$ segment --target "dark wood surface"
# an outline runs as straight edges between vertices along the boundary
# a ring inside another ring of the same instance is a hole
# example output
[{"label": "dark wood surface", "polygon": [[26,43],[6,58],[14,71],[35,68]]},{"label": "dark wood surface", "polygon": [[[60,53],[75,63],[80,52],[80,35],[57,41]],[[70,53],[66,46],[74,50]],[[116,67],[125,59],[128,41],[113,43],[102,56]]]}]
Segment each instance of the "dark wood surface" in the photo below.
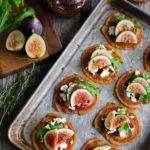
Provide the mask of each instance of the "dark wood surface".
[{"label": "dark wood surface", "polygon": [[[47,52],[43,57],[34,59],[29,58],[24,51],[22,52],[11,52],[6,50],[5,45],[6,39],[8,35],[6,34],[1,34],[0,39],[1,42],[0,47],[1,54],[0,57],[0,77],[3,77],[7,75],[11,74],[27,67],[30,65],[32,65],[33,61],[37,63],[43,61],[49,57],[51,55],[56,53],[62,49],[62,46],[58,37],[55,32],[55,31],[52,26],[51,20],[50,20],[48,12],[48,8],[45,1],[45,3],[44,3],[40,0],[37,4],[36,0],[28,0],[28,5],[34,7],[36,11],[36,14],[40,21],[42,22],[43,26],[43,31],[42,36],[44,39],[46,44],[47,50]],[[52,40],[49,40],[50,39]]]},{"label": "dark wood surface", "polygon": [[[86,19],[95,7],[99,1],[100,0],[87,0],[87,3],[83,10],[80,13],[73,17],[69,18],[63,18],[56,15],[51,11],[49,11],[50,16],[52,20],[53,25],[56,31],[59,36],[64,48],[66,47],[73,37],[77,32]],[[10,119],[12,121],[22,108],[25,104],[28,99],[32,94],[38,85],[44,77],[54,63],[57,59],[59,57],[60,53],[58,53],[58,54],[51,57],[47,60],[39,65],[38,66],[39,72],[36,76],[36,81],[35,85],[28,90],[25,96],[17,107],[12,116]],[[3,132],[0,138],[0,150],[16,150],[17,148],[10,143],[7,137],[7,135],[8,125],[3,131]],[[0,80],[0,85],[2,85],[14,81],[18,74],[21,74],[19,73],[12,75],[7,77],[2,80]],[[142,8],[150,14],[150,4],[148,5],[143,4],[141,7]],[[20,72],[23,73],[29,70],[29,69],[24,70],[26,71]]]}]

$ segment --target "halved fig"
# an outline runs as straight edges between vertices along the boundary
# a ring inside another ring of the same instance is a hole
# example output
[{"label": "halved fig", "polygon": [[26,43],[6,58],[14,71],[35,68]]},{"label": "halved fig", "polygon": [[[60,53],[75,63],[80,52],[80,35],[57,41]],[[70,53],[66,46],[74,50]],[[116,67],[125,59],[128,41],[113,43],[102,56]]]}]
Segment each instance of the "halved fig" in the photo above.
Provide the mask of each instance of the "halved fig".
[{"label": "halved fig", "polygon": [[93,57],[101,55],[106,56],[111,59],[112,57],[112,55],[106,50],[102,50],[98,49],[96,50],[92,53],[91,58],[95,58]]},{"label": "halved fig", "polygon": [[71,96],[70,100],[70,104],[72,107],[77,106],[81,106],[81,105],[85,106],[89,104],[89,103],[93,98],[93,97],[90,92],[85,89],[79,89],[75,91],[74,91]]},{"label": "halved fig", "polygon": [[106,56],[97,56],[92,59],[90,61],[88,65],[88,70],[91,72],[97,72],[99,68],[100,69],[101,69],[110,65],[111,65],[111,63],[110,59]]},{"label": "halved fig", "polygon": [[20,31],[19,30],[15,30],[11,32],[8,36],[6,42],[6,46],[7,50],[12,51],[19,51],[23,49],[25,42],[25,38],[24,34]]},{"label": "halved fig", "polygon": [[133,83],[129,84],[126,90],[128,91],[126,92],[134,93],[138,94],[145,95],[147,94],[146,89],[143,87],[145,86],[143,86],[139,83]]},{"label": "halved fig", "polygon": [[107,129],[112,130],[113,129],[113,125],[115,118],[116,111],[113,111],[109,112],[109,113],[106,118],[104,124]]},{"label": "halved fig", "polygon": [[138,41],[137,36],[131,31],[126,31],[122,32],[117,36],[116,41],[118,43],[127,43],[136,44]]},{"label": "halved fig", "polygon": [[70,129],[62,128],[64,129],[59,129],[58,132],[58,138],[57,145],[59,145],[65,142],[69,139],[74,135],[74,132]]},{"label": "halved fig", "polygon": [[25,44],[25,48],[27,55],[31,58],[38,58],[43,56],[46,52],[46,45],[44,40],[40,35],[36,34],[32,34],[27,41],[26,46]]},{"label": "halved fig", "polygon": [[57,147],[58,136],[58,132],[57,129],[53,129],[55,130],[51,130],[46,133],[44,137],[44,143],[45,145],[49,150],[54,149]]},{"label": "halved fig", "polygon": [[115,29],[115,34],[116,36],[120,33],[127,30],[132,30],[130,29],[134,28],[134,25],[132,21],[126,19],[121,21],[117,24],[117,25]]},{"label": "halved fig", "polygon": [[113,125],[114,130],[115,129],[123,125],[124,125],[124,124],[129,122],[129,118],[125,115],[117,115],[114,120]]},{"label": "halved fig", "polygon": [[141,77],[138,77],[134,79],[133,82],[134,83],[139,83],[144,86],[149,86],[148,82],[146,81],[147,80]]}]

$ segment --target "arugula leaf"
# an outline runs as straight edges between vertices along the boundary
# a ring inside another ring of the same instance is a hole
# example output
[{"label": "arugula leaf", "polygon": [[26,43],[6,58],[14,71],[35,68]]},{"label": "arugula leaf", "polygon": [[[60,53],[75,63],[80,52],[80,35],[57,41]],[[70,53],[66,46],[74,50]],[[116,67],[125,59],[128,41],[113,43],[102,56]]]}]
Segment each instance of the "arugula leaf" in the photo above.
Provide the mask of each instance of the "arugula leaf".
[{"label": "arugula leaf", "polygon": [[136,20],[134,20],[132,21],[134,25],[136,28],[140,28],[141,26],[140,22]]},{"label": "arugula leaf", "polygon": [[40,142],[44,137],[44,136],[46,133],[47,132],[50,130],[46,128],[41,128],[37,131],[36,136],[38,140],[39,138]]},{"label": "arugula leaf", "polygon": [[145,103],[144,104],[148,102],[150,99],[150,92],[148,93],[146,94],[148,95],[140,95],[139,99],[143,102],[141,103]]},{"label": "arugula leaf", "polygon": [[51,129],[59,129],[63,128],[63,124],[53,125],[50,123],[49,125]]},{"label": "arugula leaf", "polygon": [[95,86],[93,82],[85,81],[81,79],[77,79],[75,82],[79,84],[84,84],[82,85],[86,86],[86,88],[92,95],[96,95],[100,94],[101,90],[100,88],[96,87]]},{"label": "arugula leaf", "polygon": [[13,22],[9,29],[9,31],[13,30],[16,26],[20,24],[24,19],[30,16],[36,15],[35,14],[35,10],[31,7],[27,7],[29,8],[24,9],[22,14]]},{"label": "arugula leaf", "polygon": [[125,131],[127,135],[131,135],[132,133],[129,123],[126,123],[117,129],[119,130],[117,131],[121,132],[122,130],[126,130]]},{"label": "arugula leaf", "polygon": [[125,19],[125,15],[120,15],[119,17],[119,21],[121,21]]},{"label": "arugula leaf", "polygon": [[117,69],[121,66],[121,64],[118,60],[118,59],[113,57],[111,60],[113,68],[116,70]]},{"label": "arugula leaf", "polygon": [[146,72],[145,72],[143,76],[145,79],[150,79],[150,74]]},{"label": "arugula leaf", "polygon": [[123,108],[119,108],[121,109],[117,112],[117,115],[124,115],[126,112],[126,108],[124,106]]}]

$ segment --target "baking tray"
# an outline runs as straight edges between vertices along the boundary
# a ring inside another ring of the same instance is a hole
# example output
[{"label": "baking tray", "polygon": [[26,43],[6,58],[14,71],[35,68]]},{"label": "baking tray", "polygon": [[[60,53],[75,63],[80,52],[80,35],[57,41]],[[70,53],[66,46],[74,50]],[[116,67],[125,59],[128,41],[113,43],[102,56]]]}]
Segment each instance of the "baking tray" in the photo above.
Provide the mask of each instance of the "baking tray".
[{"label": "baking tray", "polygon": [[[9,138],[11,142],[21,149],[32,149],[31,134],[32,131],[35,127],[46,114],[52,112],[57,113],[66,118],[73,123],[77,134],[77,143],[74,150],[79,150],[84,143],[90,138],[96,136],[103,140],[104,140],[103,136],[92,126],[93,120],[97,112],[109,102],[119,103],[119,101],[115,98],[114,93],[114,88],[115,82],[109,85],[98,85],[102,90],[100,97],[100,102],[93,111],[88,114],[82,116],[78,115],[71,115],[62,113],[58,113],[54,108],[52,99],[54,91],[55,86],[64,78],[75,73],[78,74],[83,74],[81,70],[80,63],[80,56],[84,49],[91,45],[98,43],[106,43],[106,41],[102,34],[100,33],[100,29],[104,23],[107,17],[114,12],[122,12],[132,17],[138,17],[145,29],[145,37],[144,42],[142,46],[133,51],[120,51],[124,59],[124,63],[120,69],[119,75],[130,69],[144,69],[142,57],[144,51],[150,42],[150,32],[149,23],[150,17],[137,8],[129,4],[127,1],[121,0],[113,1],[115,0],[101,0],[94,11],[87,20],[71,42],[47,75],[21,112],[17,117],[10,127],[9,132]],[[130,145],[126,146],[119,147],[119,149],[125,150],[127,149],[132,150],[137,149],[135,150],[142,149],[145,145],[147,150],[150,145],[148,142],[148,138],[150,135],[149,125],[150,119],[149,115],[150,111],[149,109],[149,105],[145,105],[141,110],[136,111],[141,120],[142,124],[143,131],[141,137],[134,143]]]}]

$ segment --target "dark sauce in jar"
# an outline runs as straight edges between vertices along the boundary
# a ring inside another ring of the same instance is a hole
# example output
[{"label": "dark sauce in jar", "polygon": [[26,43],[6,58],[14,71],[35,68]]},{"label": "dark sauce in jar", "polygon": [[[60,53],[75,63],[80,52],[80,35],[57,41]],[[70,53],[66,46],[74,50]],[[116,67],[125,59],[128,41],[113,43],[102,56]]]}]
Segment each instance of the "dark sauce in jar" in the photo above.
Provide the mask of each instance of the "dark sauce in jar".
[{"label": "dark sauce in jar", "polygon": [[54,12],[62,16],[72,16],[79,12],[80,12],[86,1],[87,0],[47,0],[48,4]]}]

